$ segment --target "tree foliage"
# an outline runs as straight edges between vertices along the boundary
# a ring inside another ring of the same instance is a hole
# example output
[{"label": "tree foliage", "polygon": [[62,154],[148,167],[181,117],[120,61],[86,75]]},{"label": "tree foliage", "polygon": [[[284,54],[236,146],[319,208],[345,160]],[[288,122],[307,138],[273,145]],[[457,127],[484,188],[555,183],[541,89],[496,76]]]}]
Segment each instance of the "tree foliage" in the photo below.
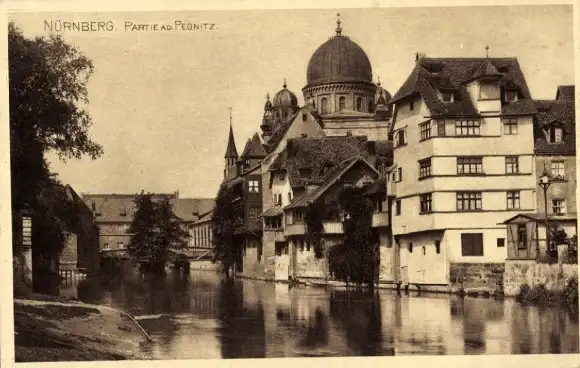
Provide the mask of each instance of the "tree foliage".
[{"label": "tree foliage", "polygon": [[322,236],[324,229],[323,222],[323,218],[325,211],[322,202],[315,201],[315,202],[309,204],[306,210],[305,216],[304,220],[306,225],[306,231],[308,238],[309,243],[313,246],[315,255],[317,258],[321,258],[324,256],[322,246]]},{"label": "tree foliage", "polygon": [[365,283],[370,286],[374,285],[378,268],[378,240],[376,234],[371,227],[372,223],[373,203],[363,195],[364,188],[345,187],[339,195],[339,203],[345,214],[344,231],[345,238],[343,243],[335,246],[329,253],[329,266],[336,276],[344,280],[350,280],[360,285]]},{"label": "tree foliage", "polygon": [[159,202],[153,201],[152,194],[142,192],[133,200],[137,209],[130,227],[129,231],[132,235],[127,250],[133,257],[146,260],[148,266],[145,270],[154,273],[164,273],[165,266],[169,258],[169,253],[171,249],[178,249],[187,245],[187,240],[190,236],[188,232],[182,229],[179,222],[173,211],[173,206],[168,197]]},{"label": "tree foliage", "polygon": [[229,275],[230,269],[234,266],[241,244],[236,243],[234,234],[235,228],[235,220],[236,212],[233,202],[234,196],[230,188],[226,185],[222,184],[216,197],[215,206],[211,221],[211,225],[214,249],[213,260],[221,263],[226,278],[229,279]]},{"label": "tree foliage", "polygon": [[8,27],[9,99],[10,108],[9,115],[12,208],[15,213],[28,205],[35,214],[33,221],[33,251],[42,254],[54,254],[61,251],[64,245],[66,223],[72,221],[74,214],[62,205],[66,203],[61,184],[50,171],[45,155],[49,150],[57,153],[61,159],[72,158],[77,159],[85,155],[95,159],[102,154],[102,147],[89,138],[89,129],[92,123],[90,117],[83,106],[88,102],[86,84],[93,70],[92,62],[71,45],[64,42],[60,36],[30,39],[26,38],[14,24],[10,23]]}]

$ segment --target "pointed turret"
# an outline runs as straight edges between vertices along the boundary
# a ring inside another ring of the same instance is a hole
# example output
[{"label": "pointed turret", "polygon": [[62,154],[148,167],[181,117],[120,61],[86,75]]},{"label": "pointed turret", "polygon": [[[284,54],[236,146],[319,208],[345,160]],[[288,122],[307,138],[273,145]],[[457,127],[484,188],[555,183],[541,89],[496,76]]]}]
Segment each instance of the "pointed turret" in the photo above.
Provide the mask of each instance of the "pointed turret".
[{"label": "pointed turret", "polygon": [[230,109],[230,124],[229,135],[225,154],[224,159],[225,157],[225,161],[224,178],[227,177],[230,170],[236,163],[239,157],[236,147],[235,142],[232,125],[231,107]]}]

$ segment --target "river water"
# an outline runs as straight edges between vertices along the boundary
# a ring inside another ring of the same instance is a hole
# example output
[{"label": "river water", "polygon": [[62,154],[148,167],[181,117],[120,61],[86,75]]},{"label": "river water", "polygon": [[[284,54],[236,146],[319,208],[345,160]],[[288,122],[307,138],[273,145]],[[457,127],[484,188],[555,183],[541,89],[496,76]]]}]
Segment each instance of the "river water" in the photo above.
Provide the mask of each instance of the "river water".
[{"label": "river water", "polygon": [[504,300],[460,298],[448,295],[410,293],[399,296],[391,290],[360,291],[281,284],[239,279],[229,284],[224,283],[220,275],[211,271],[192,271],[188,278],[170,274],[163,279],[145,278],[135,274],[108,282],[84,280],[63,287],[60,294],[77,297],[86,302],[117,307],[134,315],[155,340],[152,344],[144,344],[142,350],[159,359],[291,357],[304,356],[377,356],[401,355],[579,353],[579,331],[578,316],[559,308],[545,308],[523,305],[511,299]]}]

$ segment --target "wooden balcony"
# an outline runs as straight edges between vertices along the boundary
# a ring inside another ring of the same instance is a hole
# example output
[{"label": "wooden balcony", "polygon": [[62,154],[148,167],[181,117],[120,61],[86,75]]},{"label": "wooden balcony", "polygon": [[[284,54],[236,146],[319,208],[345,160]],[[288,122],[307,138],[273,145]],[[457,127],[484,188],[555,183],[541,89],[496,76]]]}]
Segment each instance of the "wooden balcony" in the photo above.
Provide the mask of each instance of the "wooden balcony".
[{"label": "wooden balcony", "polygon": [[306,233],[306,227],[304,223],[297,223],[293,224],[287,224],[285,227],[284,232],[284,236],[288,236],[305,235]]},{"label": "wooden balcony", "polygon": [[324,233],[327,234],[343,234],[344,232],[343,223],[338,221],[326,221],[324,222],[323,223],[324,229]]},{"label": "wooden balcony", "polygon": [[388,227],[390,225],[389,223],[389,219],[388,212],[384,211],[386,212],[378,212],[373,214],[372,218],[372,222],[371,226],[374,228],[384,227]]},{"label": "wooden balcony", "polygon": [[[344,232],[343,223],[339,221],[324,221],[323,224],[325,234],[343,234]],[[306,225],[303,223],[294,223],[296,224],[286,225],[284,232],[284,236],[289,237],[287,236],[306,235]]]}]

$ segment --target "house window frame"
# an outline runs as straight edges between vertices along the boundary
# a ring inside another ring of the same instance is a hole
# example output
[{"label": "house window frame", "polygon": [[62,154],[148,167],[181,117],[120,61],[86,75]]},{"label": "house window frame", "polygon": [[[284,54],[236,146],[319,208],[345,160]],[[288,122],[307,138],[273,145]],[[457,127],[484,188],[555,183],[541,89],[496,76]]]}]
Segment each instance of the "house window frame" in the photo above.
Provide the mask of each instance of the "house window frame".
[{"label": "house window frame", "polygon": [[[498,100],[500,97],[500,92],[499,88],[497,84],[488,82],[484,82],[479,85],[479,100],[483,101],[488,100]],[[488,96],[483,96],[482,91],[485,91],[485,88],[493,88],[493,93],[491,93],[491,90],[488,90]]]},{"label": "house window frame", "polygon": [[505,246],[505,238],[497,238],[496,240],[496,244],[498,248],[504,248]]},{"label": "house window frame", "polygon": [[248,183],[248,192],[251,193],[260,193],[259,186],[259,180],[249,180]]},{"label": "house window frame", "polygon": [[564,131],[562,127],[558,126],[550,126],[548,129],[548,142],[552,144],[562,143],[564,139]]},{"label": "house window frame", "polygon": [[419,178],[426,178],[432,176],[432,160],[430,157],[419,161]]},{"label": "house window frame", "polygon": [[462,257],[484,257],[484,246],[483,233],[461,233],[461,253]]},{"label": "house window frame", "polygon": [[520,173],[519,168],[519,156],[505,156],[505,173],[508,174],[518,174]]},{"label": "house window frame", "polygon": [[395,216],[400,216],[402,212],[402,206],[401,199],[396,199],[395,202]]},{"label": "house window frame", "polygon": [[[518,101],[519,97],[518,95],[518,91],[514,90],[507,90],[505,91],[504,92],[504,97],[503,101],[506,102],[514,102]],[[507,98],[511,96],[512,98]]]},{"label": "house window frame", "polygon": [[455,120],[455,136],[481,136],[481,120]]},{"label": "house window frame", "polygon": [[506,208],[509,210],[516,210],[520,209],[521,193],[520,191],[507,191],[506,194]]},{"label": "house window frame", "polygon": [[552,204],[551,206],[553,215],[565,215],[566,213],[566,199],[564,198],[552,198],[551,200]]},{"label": "house window frame", "polygon": [[406,135],[405,129],[399,129],[399,130],[395,132],[395,139],[396,147],[399,147],[404,146],[407,144]]},{"label": "house window frame", "polygon": [[483,156],[459,156],[456,160],[457,175],[479,175],[484,174],[483,167]]},{"label": "house window frame", "polygon": [[426,194],[422,194],[419,196],[420,204],[420,213],[428,213],[432,212],[432,193],[424,193]]},{"label": "house window frame", "polygon": [[446,136],[446,121],[442,119],[436,121],[437,129],[437,136]]},{"label": "house window frame", "polygon": [[[518,224],[517,231],[518,238],[517,247],[518,250],[523,250],[528,249],[527,234],[526,224]],[[521,235],[523,234],[523,241],[519,241],[522,239]]]},{"label": "house window frame", "polygon": [[428,139],[432,137],[432,133],[431,128],[432,130],[431,121],[429,121],[419,124],[420,132],[420,141]]},{"label": "house window frame", "polygon": [[553,178],[557,180],[563,180],[565,176],[565,162],[561,160],[557,160],[555,161],[551,161],[550,166],[550,171]]},{"label": "house window frame", "polygon": [[454,93],[451,91],[440,91],[440,98],[442,102],[446,103],[450,103],[454,102]]},{"label": "house window frame", "polygon": [[517,135],[518,133],[518,119],[516,118],[505,118],[507,119],[503,119],[503,134],[506,135]]},{"label": "house window frame", "polygon": [[481,211],[483,210],[482,201],[482,191],[457,191],[456,194],[456,208],[458,212],[466,212]]}]

